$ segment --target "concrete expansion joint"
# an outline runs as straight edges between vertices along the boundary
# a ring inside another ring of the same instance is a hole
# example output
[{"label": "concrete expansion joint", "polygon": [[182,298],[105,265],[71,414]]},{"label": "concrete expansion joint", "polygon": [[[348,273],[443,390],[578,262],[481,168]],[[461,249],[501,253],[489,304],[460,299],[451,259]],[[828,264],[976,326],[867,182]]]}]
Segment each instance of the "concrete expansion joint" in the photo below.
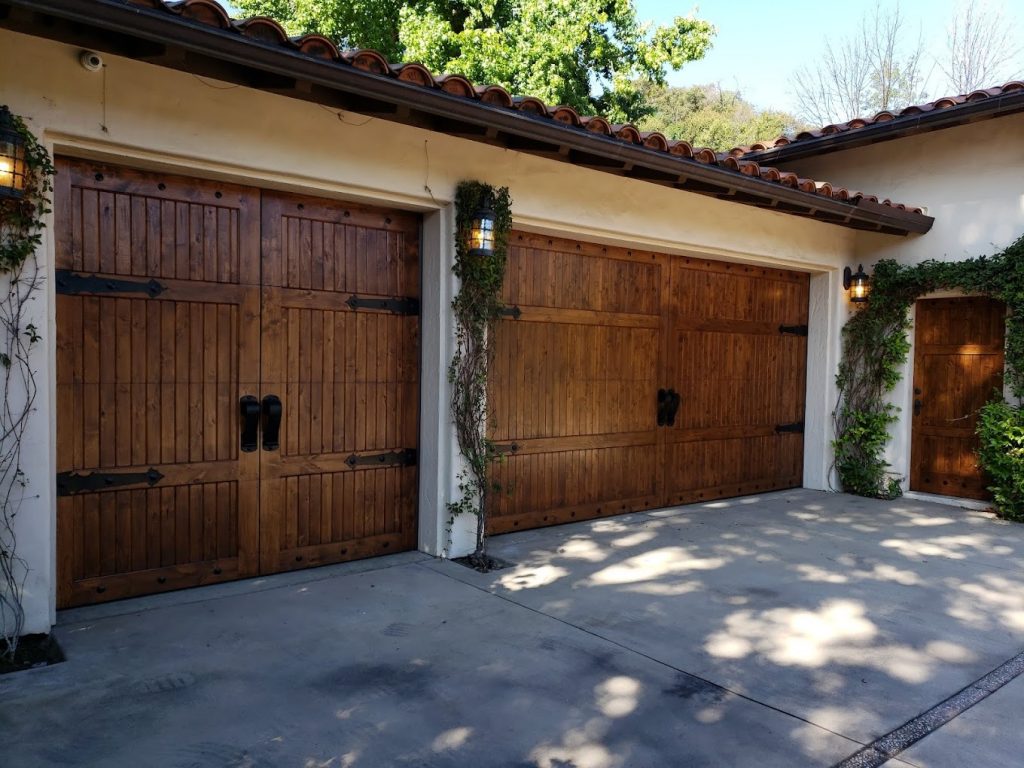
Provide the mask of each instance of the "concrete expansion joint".
[{"label": "concrete expansion joint", "polygon": [[1001,688],[1024,672],[1024,651],[1021,652],[943,701],[892,731],[882,736],[833,766],[833,768],[875,768],[894,758],[914,744],[951,721]]}]

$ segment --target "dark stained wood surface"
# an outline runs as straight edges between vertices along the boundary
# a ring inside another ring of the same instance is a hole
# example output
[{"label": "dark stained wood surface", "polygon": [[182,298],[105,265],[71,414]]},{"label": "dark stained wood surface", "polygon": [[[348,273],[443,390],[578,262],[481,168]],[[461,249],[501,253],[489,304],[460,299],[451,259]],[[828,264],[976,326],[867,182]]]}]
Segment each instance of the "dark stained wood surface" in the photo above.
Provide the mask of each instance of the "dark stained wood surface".
[{"label": "dark stained wood surface", "polygon": [[985,479],[977,463],[978,438],[975,433],[978,410],[1002,389],[1006,309],[1003,303],[983,297],[920,300],[916,304],[913,408],[910,486],[912,490],[967,498],[990,499]]},{"label": "dark stained wood surface", "polygon": [[521,319],[503,321],[498,328],[491,395],[494,427],[491,438],[504,446],[517,446],[495,469],[494,478],[502,490],[492,495],[490,530],[495,533],[607,515],[656,506],[661,496],[657,478],[658,436],[654,422],[654,401],[661,350],[666,261],[657,255],[513,232],[503,300],[522,309]]},{"label": "dark stained wood surface", "polygon": [[[348,307],[349,296],[419,296],[419,222],[413,215],[60,158],[56,202],[57,268],[121,279],[158,279],[165,290],[153,298],[128,291],[57,295],[57,472],[139,473],[154,469],[164,476],[152,488],[144,482],[58,498],[58,605],[65,607],[414,548],[417,467],[349,467],[346,457],[418,447],[419,317]],[[239,397],[277,394],[285,405],[279,451],[241,452]]]},{"label": "dark stained wood surface", "polygon": [[284,403],[280,450],[262,451],[261,562],[264,573],[411,549],[416,545],[417,466],[348,466],[346,458],[417,448],[419,401],[419,317],[369,309],[353,309],[345,302],[353,295],[372,298],[419,297],[419,219],[413,215],[303,197],[263,192],[263,394],[277,394]]},{"label": "dark stained wood surface", "polygon": [[676,504],[796,487],[802,484],[803,434],[776,432],[776,426],[804,421],[807,337],[780,332],[780,326],[805,326],[808,320],[809,278],[803,273],[677,257],[672,260],[667,363],[668,381],[680,394],[681,404],[675,425],[668,428],[665,476],[665,503]]},{"label": "dark stained wood surface", "polygon": [[[776,426],[804,420],[806,337],[780,333],[779,326],[807,323],[809,277],[800,273],[700,260],[514,232],[503,301],[522,310],[519,319],[503,320],[498,330],[492,390],[492,438],[507,452],[492,474],[502,490],[492,496],[490,530],[496,533],[708,499],[797,486],[802,482],[803,435],[776,432]],[[675,426],[657,427],[657,390],[672,387],[682,399]]]},{"label": "dark stained wood surface", "polygon": [[130,293],[57,294],[57,472],[102,473],[144,472],[152,467],[165,476],[154,488],[144,483],[58,498],[58,605],[75,605],[253,575],[258,569],[258,455],[239,452],[237,408],[240,395],[258,391],[259,367],[259,192],[231,185],[143,173],[93,163],[59,160],[55,212],[57,268],[121,278],[157,278],[167,289],[153,299]]}]

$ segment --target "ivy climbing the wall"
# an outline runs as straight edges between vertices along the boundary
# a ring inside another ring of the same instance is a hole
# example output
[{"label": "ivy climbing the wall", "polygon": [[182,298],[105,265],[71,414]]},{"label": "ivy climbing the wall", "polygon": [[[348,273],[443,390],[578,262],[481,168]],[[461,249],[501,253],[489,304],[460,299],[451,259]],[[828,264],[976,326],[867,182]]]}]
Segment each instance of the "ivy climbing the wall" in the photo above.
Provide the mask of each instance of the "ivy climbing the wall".
[{"label": "ivy climbing the wall", "polygon": [[[511,228],[511,202],[507,188],[495,189],[479,182],[462,182],[456,190],[455,273],[460,282],[459,292],[452,304],[456,330],[456,350],[449,369],[451,388],[451,408],[459,447],[466,464],[465,470],[459,475],[460,499],[448,505],[452,519],[462,514],[471,514],[476,516],[476,543],[474,552],[469,559],[471,566],[488,571],[492,565],[486,551],[487,501],[489,493],[500,490],[490,485],[489,468],[499,457],[487,435],[489,425],[488,384],[493,355],[494,332],[503,306],[500,297],[505,275],[509,232]],[[488,196],[495,216],[493,255],[480,255],[469,248],[469,236],[474,213]]]},{"label": "ivy climbing the wall", "polygon": [[[991,479],[996,511],[1007,517],[1024,520],[1024,477],[992,462],[997,452],[1018,451],[1015,467],[1024,469],[1020,431],[1024,422],[1019,404],[1024,396],[1024,236],[1000,253],[959,262],[926,261],[916,265],[903,265],[889,259],[876,263],[869,302],[856,312],[843,329],[843,353],[837,377],[841,397],[834,415],[836,468],[843,490],[868,497],[893,498],[901,493],[900,479],[891,474],[883,453],[890,438],[889,429],[898,419],[898,408],[889,402],[889,395],[900,380],[909,352],[910,310],[917,298],[938,290],[960,290],[966,293],[987,295],[1007,303],[1005,380],[1017,404],[1004,403],[1001,393],[994,393],[994,401],[979,414],[979,430],[982,440],[980,463]],[[1020,492],[1010,492],[1013,486],[1021,487]]]},{"label": "ivy climbing the wall", "polygon": [[20,118],[1,109],[5,123],[22,140],[23,168],[9,168],[7,172],[24,170],[23,185],[17,193],[0,197],[0,375],[3,387],[3,400],[0,406],[0,639],[0,661],[13,659],[24,628],[23,590],[28,567],[18,554],[15,521],[29,487],[22,460],[22,446],[28,422],[35,405],[37,386],[31,362],[32,351],[40,341],[38,329],[28,320],[30,304],[39,297],[42,280],[36,258],[49,208],[54,168],[49,154]]}]

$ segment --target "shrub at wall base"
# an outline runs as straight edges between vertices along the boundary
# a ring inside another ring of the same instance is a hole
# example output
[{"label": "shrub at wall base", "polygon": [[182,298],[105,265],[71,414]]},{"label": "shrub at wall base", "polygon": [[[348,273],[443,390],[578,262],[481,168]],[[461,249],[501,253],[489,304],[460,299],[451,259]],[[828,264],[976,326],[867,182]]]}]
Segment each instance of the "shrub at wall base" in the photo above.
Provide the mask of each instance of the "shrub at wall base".
[{"label": "shrub at wall base", "polygon": [[1002,517],[1024,523],[1024,409],[999,400],[985,405],[979,414],[978,431],[980,439],[979,460],[990,480],[989,489],[992,493],[995,507]]}]

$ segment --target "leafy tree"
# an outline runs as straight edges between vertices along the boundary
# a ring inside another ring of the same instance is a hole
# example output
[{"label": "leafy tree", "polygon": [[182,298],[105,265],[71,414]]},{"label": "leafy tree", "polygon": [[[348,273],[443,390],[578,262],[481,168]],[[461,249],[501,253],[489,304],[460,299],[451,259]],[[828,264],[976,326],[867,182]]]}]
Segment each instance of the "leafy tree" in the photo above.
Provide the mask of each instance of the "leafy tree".
[{"label": "leafy tree", "polygon": [[723,151],[760,140],[775,138],[782,134],[802,130],[805,126],[791,114],[770,110],[762,111],[742,98],[739,92],[724,90],[713,84],[680,88],[647,84],[639,88],[643,97],[653,111],[639,122],[643,130],[657,130],[674,139],[685,139],[693,144]]},{"label": "leafy tree", "polygon": [[550,103],[568,105],[587,113],[599,113],[617,120],[636,121],[650,111],[642,99],[641,84],[664,84],[667,69],[678,70],[686,63],[703,57],[710,47],[715,28],[696,17],[677,17],[669,24],[654,28],[639,20],[632,0],[362,0],[233,0],[245,15],[268,15],[281,21],[292,34],[317,32],[340,42],[343,46],[376,48],[393,61],[419,61],[435,72],[456,72],[475,82],[500,84],[516,94],[536,96]]}]

